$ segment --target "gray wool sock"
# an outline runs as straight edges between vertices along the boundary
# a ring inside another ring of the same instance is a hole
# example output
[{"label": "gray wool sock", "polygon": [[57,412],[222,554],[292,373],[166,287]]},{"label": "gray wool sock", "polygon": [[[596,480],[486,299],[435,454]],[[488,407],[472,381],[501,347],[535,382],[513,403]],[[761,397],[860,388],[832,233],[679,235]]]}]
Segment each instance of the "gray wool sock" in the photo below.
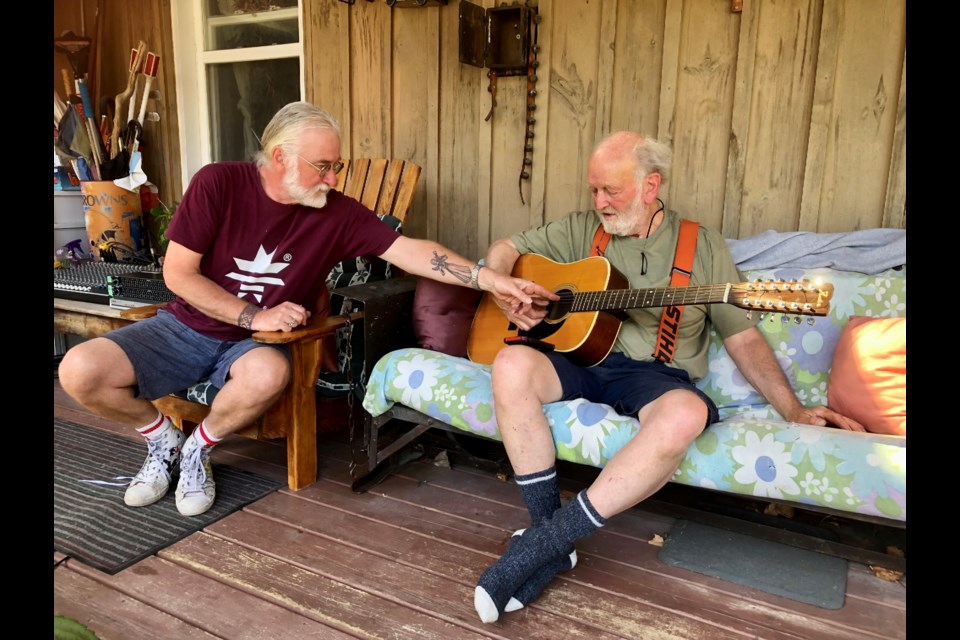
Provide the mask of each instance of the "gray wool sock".
[{"label": "gray wool sock", "polygon": [[[568,571],[575,567],[577,563],[576,549],[572,549],[568,555],[564,555],[537,570],[531,577],[526,580],[510,599],[504,608],[504,612],[510,612],[518,610],[526,606],[539,597],[549,583],[560,573]],[[525,530],[521,529],[514,533],[511,539],[511,545],[513,540],[522,535]]]},{"label": "gray wool sock", "polygon": [[555,466],[542,471],[524,475],[517,475],[514,479],[520,490],[521,494],[530,514],[532,524],[536,525],[553,516],[554,512],[561,507],[561,503]]},{"label": "gray wool sock", "polygon": [[[556,469],[555,465],[543,471],[514,477],[530,514],[532,524],[536,525],[551,517],[561,506]],[[507,604],[504,610],[508,612],[520,609],[536,599],[557,574],[571,570],[576,564],[576,550],[571,546],[567,553],[556,560],[540,568],[520,587]],[[522,534],[522,530],[514,533],[514,537]]]},{"label": "gray wool sock", "polygon": [[514,539],[505,554],[482,574],[475,589],[475,608],[482,621],[487,623],[496,621],[514,594],[539,570],[564,556],[577,540],[590,534],[605,524],[605,520],[590,504],[586,491],[582,491],[574,500],[554,513],[553,517],[524,531],[522,535]]}]

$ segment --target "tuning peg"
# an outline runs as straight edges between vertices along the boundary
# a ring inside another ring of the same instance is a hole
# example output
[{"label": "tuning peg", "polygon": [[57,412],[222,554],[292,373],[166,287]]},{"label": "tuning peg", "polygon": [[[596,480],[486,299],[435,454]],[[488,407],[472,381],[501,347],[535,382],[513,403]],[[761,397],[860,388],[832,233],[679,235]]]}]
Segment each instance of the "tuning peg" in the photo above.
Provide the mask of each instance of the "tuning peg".
[{"label": "tuning peg", "polygon": [[814,326],[816,322],[816,320],[814,317],[808,316],[806,319],[807,324],[810,326]]},{"label": "tuning peg", "polygon": [[753,311],[752,309],[748,309],[746,313],[746,318],[752,320],[753,318]]},{"label": "tuning peg", "polygon": [[784,315],[785,316],[782,316],[781,322],[785,324],[788,323],[789,323],[790,320],[788,316]]}]

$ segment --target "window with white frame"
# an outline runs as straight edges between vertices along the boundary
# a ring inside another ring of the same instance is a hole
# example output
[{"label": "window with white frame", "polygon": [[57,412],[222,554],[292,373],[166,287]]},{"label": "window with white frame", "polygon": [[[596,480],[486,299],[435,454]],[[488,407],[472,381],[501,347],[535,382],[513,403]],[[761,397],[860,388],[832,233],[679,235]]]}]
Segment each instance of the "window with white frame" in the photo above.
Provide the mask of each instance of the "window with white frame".
[{"label": "window with white frame", "polygon": [[183,176],[185,186],[200,167],[212,161],[251,160],[259,147],[258,139],[268,121],[280,107],[303,97],[302,46],[302,16],[299,0],[175,0],[171,2]]}]

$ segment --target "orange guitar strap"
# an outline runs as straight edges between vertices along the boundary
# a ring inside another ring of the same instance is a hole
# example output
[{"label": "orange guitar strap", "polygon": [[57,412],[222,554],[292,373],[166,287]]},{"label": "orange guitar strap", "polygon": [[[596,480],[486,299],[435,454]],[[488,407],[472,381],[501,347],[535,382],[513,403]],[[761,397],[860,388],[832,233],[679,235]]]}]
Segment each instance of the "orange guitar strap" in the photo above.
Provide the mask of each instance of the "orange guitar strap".
[{"label": "orange guitar strap", "polygon": [[[670,283],[670,287],[687,286],[690,280],[695,252],[698,232],[698,223],[682,218]],[[677,334],[684,307],[683,305],[665,307],[662,312],[654,358],[663,363],[670,363],[673,359],[677,338]],[[605,232],[601,223],[597,229],[591,245],[591,256],[603,256],[611,236]]]},{"label": "orange guitar strap", "polygon": [[598,227],[592,242],[590,256],[603,256],[604,253],[611,236],[605,232],[602,223]]},{"label": "orange guitar strap", "polygon": [[[670,283],[670,287],[686,286],[690,282],[698,232],[698,223],[682,218]],[[664,308],[661,317],[656,346],[653,354],[655,359],[663,363],[668,363],[673,360],[681,317],[684,309],[683,305],[672,305]]]}]

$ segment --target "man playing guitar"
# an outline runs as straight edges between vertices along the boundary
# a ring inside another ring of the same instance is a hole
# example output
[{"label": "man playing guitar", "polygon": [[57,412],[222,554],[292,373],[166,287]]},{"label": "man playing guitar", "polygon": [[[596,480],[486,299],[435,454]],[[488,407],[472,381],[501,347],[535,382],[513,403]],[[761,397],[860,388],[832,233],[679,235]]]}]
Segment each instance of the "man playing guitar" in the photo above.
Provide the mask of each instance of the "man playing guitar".
[{"label": "man playing guitar", "polygon": [[[579,364],[559,349],[551,350],[549,332],[499,348],[492,357],[492,381],[496,414],[502,438],[533,524],[514,534],[507,552],[481,575],[475,591],[475,606],[482,621],[495,622],[503,612],[519,609],[537,597],[558,572],[571,569],[576,560],[575,542],[604,525],[608,519],[643,501],[667,483],[694,439],[711,423],[719,420],[717,406],[693,384],[706,373],[708,333],[713,324],[741,373],[787,421],[862,431],[864,426],[823,406],[806,407],[798,400],[764,337],[742,310],[728,304],[674,304],[655,307],[623,308],[609,354],[593,367]],[[521,254],[538,254],[557,263],[573,263],[600,252],[633,288],[671,286],[681,226],[681,216],[665,208],[658,195],[668,176],[671,154],[667,145],[634,132],[617,132],[600,141],[588,163],[588,181],[595,207],[492,243],[485,264],[502,273],[512,273]],[[637,416],[642,429],[613,456],[592,485],[562,507],[558,491],[554,440],[542,410],[544,404],[578,397],[610,405],[621,414]],[[692,286],[743,280],[720,233],[700,225],[696,231],[692,265],[684,276]],[[552,321],[545,307],[524,307],[517,312],[498,304],[513,327],[525,332]],[[670,354],[660,348],[663,321],[672,328]],[[604,234],[602,252],[593,249]]]}]

